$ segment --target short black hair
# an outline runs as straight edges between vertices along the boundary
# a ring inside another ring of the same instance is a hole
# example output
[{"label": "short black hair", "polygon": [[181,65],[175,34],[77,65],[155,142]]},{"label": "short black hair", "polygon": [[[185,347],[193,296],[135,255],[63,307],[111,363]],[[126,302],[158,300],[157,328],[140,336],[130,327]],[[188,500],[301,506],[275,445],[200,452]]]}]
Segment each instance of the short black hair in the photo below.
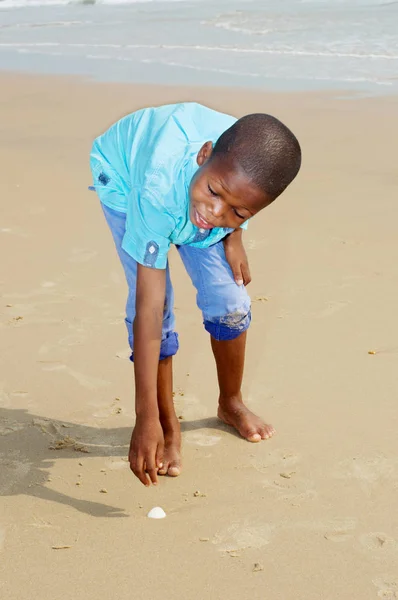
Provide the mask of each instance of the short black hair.
[{"label": "short black hair", "polygon": [[212,159],[216,157],[232,159],[238,163],[251,181],[273,200],[281,194],[297,175],[301,165],[301,149],[297,139],[287,126],[271,115],[260,113],[246,115],[237,121],[219,137],[213,149]]}]

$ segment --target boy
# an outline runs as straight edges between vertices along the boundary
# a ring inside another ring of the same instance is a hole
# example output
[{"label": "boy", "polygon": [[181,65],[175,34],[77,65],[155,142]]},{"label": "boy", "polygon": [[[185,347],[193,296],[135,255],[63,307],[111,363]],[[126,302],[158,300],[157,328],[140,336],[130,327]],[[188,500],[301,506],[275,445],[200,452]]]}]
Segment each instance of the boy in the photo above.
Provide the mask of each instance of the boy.
[{"label": "boy", "polygon": [[202,311],[205,329],[209,332],[217,368],[219,387],[218,417],[252,443],[273,436],[274,429],[252,413],[243,403],[241,393],[247,329],[251,321],[250,300],[245,287],[251,280],[242,238],[242,229],[246,228],[247,220],[271,203],[297,175],[301,162],[301,147],[292,132],[278,120],[266,114],[249,115],[239,120],[195,103],[183,103],[140,110],[120,120],[94,142],[90,160],[94,184],[126,275],[128,286],[126,322],[135,370],[135,397],[136,423],[132,434],[129,455],[131,469],[144,485],[157,484],[159,475],[178,476],[181,470],[181,449],[180,426],[174,410],[172,390],[172,357],[178,350],[178,337],[174,330],[173,297],[167,255],[171,243],[175,244],[197,292],[197,304]]}]

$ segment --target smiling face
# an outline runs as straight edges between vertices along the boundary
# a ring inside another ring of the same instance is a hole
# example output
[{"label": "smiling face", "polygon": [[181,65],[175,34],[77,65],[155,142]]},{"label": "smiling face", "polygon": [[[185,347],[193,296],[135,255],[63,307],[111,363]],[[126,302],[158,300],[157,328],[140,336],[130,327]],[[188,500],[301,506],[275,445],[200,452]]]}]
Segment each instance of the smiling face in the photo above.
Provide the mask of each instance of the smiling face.
[{"label": "smiling face", "polygon": [[217,156],[209,161],[212,151],[212,142],[207,142],[201,149],[197,158],[199,168],[192,180],[189,191],[190,199],[190,221],[200,229],[210,229],[217,227],[237,229],[248,219],[272,202],[264,192],[253,184],[238,164],[232,165],[226,158]]}]

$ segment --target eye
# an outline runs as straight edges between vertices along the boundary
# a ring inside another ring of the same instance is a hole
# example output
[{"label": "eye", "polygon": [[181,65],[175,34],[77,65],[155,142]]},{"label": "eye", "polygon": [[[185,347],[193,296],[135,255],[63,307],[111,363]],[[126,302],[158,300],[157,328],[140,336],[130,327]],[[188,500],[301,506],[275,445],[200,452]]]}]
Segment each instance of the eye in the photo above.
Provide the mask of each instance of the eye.
[{"label": "eye", "polygon": [[208,185],[208,189],[211,195],[214,196],[218,196],[218,194],[213,190],[209,184]]},{"label": "eye", "polygon": [[243,220],[245,219],[245,216],[241,215],[236,209],[233,209],[234,212],[237,217]]}]

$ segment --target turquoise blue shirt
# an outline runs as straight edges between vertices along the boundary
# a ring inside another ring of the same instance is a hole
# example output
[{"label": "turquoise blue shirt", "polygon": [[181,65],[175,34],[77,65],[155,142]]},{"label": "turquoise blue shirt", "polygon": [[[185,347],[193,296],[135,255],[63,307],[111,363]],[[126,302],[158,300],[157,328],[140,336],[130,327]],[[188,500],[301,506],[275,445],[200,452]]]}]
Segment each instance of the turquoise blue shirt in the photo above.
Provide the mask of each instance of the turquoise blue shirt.
[{"label": "turquoise blue shirt", "polygon": [[220,135],[237,121],[234,117],[218,112],[196,103],[182,103],[140,110],[123,118],[112,126],[94,142],[90,161],[95,188],[102,202],[110,208],[126,213],[126,231],[122,246],[136,261],[143,265],[162,269],[166,267],[168,251],[171,243],[178,245],[187,244],[198,247],[207,247],[219,241],[233,230],[225,228],[199,229],[189,219],[189,184],[198,167],[196,160],[198,152],[206,141],[216,142]]}]

